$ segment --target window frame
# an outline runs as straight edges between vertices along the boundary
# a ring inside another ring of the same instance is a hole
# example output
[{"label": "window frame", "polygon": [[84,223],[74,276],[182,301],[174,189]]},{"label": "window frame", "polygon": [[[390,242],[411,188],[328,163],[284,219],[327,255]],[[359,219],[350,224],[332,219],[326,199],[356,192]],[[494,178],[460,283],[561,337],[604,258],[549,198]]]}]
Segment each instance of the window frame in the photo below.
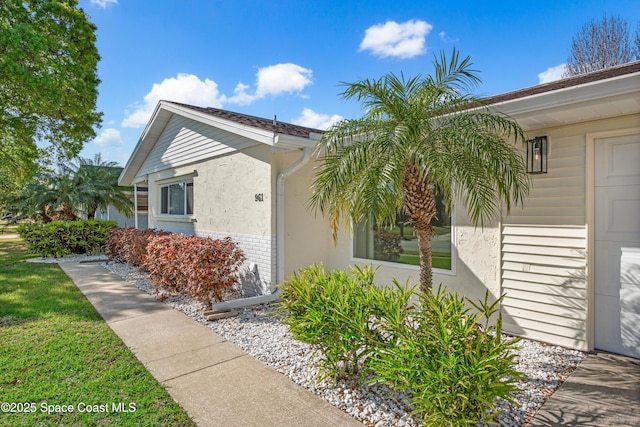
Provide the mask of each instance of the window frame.
[{"label": "window frame", "polygon": [[[352,262],[363,263],[368,263],[376,266],[380,265],[385,267],[401,269],[419,272],[421,266],[410,264],[372,259],[357,257],[355,253],[356,224],[351,223],[350,238],[350,259]],[[456,209],[454,205],[451,214],[451,231],[450,235],[451,253],[451,269],[449,270],[438,268],[433,268],[433,274],[453,276],[457,276],[457,261],[456,238],[456,230],[457,226],[456,222]]]},{"label": "window frame", "polygon": [[[180,179],[180,180],[158,183],[158,197],[159,217],[166,219],[193,218],[194,214],[194,202],[195,200],[193,179]],[[182,192],[183,192],[181,204],[183,213],[171,213],[171,186],[184,185]],[[191,212],[189,212],[189,207],[191,208]],[[191,191],[187,190],[191,187]]]}]

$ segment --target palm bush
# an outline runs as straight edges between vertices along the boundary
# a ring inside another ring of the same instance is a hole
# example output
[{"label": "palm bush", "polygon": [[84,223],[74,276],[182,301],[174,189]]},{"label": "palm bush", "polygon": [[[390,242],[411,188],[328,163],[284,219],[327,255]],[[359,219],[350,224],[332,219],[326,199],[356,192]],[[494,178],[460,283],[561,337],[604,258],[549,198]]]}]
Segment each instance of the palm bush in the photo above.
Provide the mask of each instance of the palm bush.
[{"label": "palm bush", "polygon": [[40,222],[49,222],[56,219],[65,220],[75,220],[80,217],[95,218],[96,209],[105,209],[110,205],[127,215],[133,214],[133,203],[127,194],[128,188],[118,187],[118,175],[120,170],[116,163],[103,161],[99,154],[92,159],[78,158],[76,162],[60,163],[56,173],[45,171],[38,173],[27,183],[18,197],[12,201],[16,208],[23,215]]},{"label": "palm bush", "polygon": [[362,223],[372,215],[379,226],[394,224],[398,214],[407,215],[417,237],[420,259],[420,285],[423,291],[432,287],[431,232],[438,213],[435,190],[442,194],[449,212],[454,198],[467,208],[471,221],[480,225],[499,216],[503,202],[508,214],[512,205],[521,203],[528,192],[529,180],[521,154],[513,143],[524,142],[526,138],[523,130],[515,121],[492,110],[469,92],[481,82],[476,71],[471,68],[470,57],[461,60],[455,49],[449,61],[444,54],[434,61],[435,72],[432,76],[407,78],[402,75],[388,74],[377,80],[367,79],[346,85],[343,97],[361,102],[366,111],[362,118],[340,121],[323,134],[317,145],[317,154],[322,160],[313,182],[309,205],[330,217],[335,240],[339,224],[346,218],[346,225]]}]

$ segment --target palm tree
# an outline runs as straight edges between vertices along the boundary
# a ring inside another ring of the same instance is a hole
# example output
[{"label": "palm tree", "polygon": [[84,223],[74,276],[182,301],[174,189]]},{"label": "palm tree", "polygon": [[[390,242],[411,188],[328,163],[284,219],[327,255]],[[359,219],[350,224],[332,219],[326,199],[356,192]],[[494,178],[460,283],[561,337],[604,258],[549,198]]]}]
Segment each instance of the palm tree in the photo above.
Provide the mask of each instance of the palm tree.
[{"label": "palm tree", "polygon": [[467,208],[472,223],[483,226],[489,219],[499,216],[503,201],[508,214],[512,205],[521,203],[528,193],[529,181],[521,154],[511,142],[525,142],[524,132],[514,120],[492,111],[477,98],[468,93],[481,82],[468,57],[461,61],[455,48],[449,62],[443,52],[439,58],[434,58],[434,76],[407,78],[389,73],[378,80],[367,79],[348,84],[342,95],[344,99],[356,99],[367,109],[363,117],[339,122],[324,133],[317,145],[316,153],[323,160],[314,178],[309,206],[329,216],[335,241],[340,223],[345,219],[357,224],[373,216],[377,224],[394,224],[398,212],[408,215],[414,227],[418,242],[420,261],[420,286],[423,291],[432,288],[431,232],[433,218],[437,215],[434,186],[438,187],[450,213],[453,199],[458,200]]},{"label": "palm tree", "polygon": [[106,209],[110,204],[128,216],[132,213],[133,204],[127,194],[127,188],[119,187],[117,182],[120,169],[116,163],[103,161],[99,153],[92,159],[78,158],[76,162],[58,164],[58,173],[40,173],[25,185],[17,203],[18,209],[29,217],[47,222],[53,219],[74,220],[86,215],[87,218],[95,218],[96,209]]},{"label": "palm tree", "polygon": [[127,194],[127,188],[118,186],[118,179],[121,168],[119,168],[116,162],[103,161],[101,156],[98,152],[93,159],[79,158],[77,165],[67,165],[68,173],[72,175],[77,187],[78,203],[82,210],[88,218],[95,218],[95,214],[98,209],[105,209],[110,205],[126,215],[131,215],[133,212],[133,203]]},{"label": "palm tree", "polygon": [[21,216],[25,216],[37,221],[41,221],[46,223],[56,219],[59,220],[74,220],[78,219],[77,210],[73,207],[78,205],[79,201],[77,189],[77,186],[72,177],[67,175],[41,171],[32,177],[23,187],[20,195],[16,197],[14,203]]}]

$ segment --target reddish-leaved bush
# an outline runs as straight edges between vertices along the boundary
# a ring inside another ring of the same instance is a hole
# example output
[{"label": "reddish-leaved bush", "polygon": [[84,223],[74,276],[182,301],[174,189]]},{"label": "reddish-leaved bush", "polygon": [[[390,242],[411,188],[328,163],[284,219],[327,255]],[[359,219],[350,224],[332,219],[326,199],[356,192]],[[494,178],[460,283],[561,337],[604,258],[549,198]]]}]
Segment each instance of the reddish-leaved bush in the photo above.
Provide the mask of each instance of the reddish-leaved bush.
[{"label": "reddish-leaved bush", "polygon": [[107,241],[105,246],[109,260],[122,263],[126,262],[124,257],[124,253],[122,249],[122,243],[124,234],[127,229],[118,227],[110,230],[107,235]]},{"label": "reddish-leaved bush", "polygon": [[169,232],[152,229],[145,229],[143,230],[132,227],[126,228],[118,228],[111,231],[106,245],[108,254],[110,260],[118,262],[125,262],[138,267],[144,268],[143,261],[146,254],[146,248],[150,240],[155,237],[170,234]]},{"label": "reddish-leaved bush", "polygon": [[172,291],[183,292],[205,303],[207,308],[211,308],[212,302],[221,302],[224,296],[238,281],[237,273],[245,257],[239,246],[228,237],[223,239],[217,240],[206,237],[190,236],[178,234],[171,234],[154,237],[147,246],[143,266],[148,272],[152,283],[161,288]]}]

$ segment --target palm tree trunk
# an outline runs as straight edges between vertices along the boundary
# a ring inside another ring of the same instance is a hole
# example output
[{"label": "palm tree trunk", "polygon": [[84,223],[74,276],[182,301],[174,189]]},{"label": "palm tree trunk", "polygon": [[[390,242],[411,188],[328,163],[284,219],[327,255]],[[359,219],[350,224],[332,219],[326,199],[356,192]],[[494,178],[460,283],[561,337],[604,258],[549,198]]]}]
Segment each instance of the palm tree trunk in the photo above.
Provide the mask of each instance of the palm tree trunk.
[{"label": "palm tree trunk", "polygon": [[413,164],[408,164],[403,173],[402,189],[404,194],[404,202],[406,211],[414,226],[415,231],[418,238],[418,244],[420,260],[420,288],[423,293],[432,288],[433,283],[432,272],[432,252],[430,239],[432,232],[431,220],[437,214],[434,194],[433,189],[433,184],[429,178],[421,176],[419,169]]},{"label": "palm tree trunk", "polygon": [[423,293],[432,288],[433,283],[432,260],[431,230],[425,230],[416,228],[415,231],[417,236],[420,262],[420,289]]},{"label": "palm tree trunk", "polygon": [[66,201],[62,203],[62,213],[65,220],[74,221],[78,219],[78,218],[73,211],[73,209],[70,203]]}]

